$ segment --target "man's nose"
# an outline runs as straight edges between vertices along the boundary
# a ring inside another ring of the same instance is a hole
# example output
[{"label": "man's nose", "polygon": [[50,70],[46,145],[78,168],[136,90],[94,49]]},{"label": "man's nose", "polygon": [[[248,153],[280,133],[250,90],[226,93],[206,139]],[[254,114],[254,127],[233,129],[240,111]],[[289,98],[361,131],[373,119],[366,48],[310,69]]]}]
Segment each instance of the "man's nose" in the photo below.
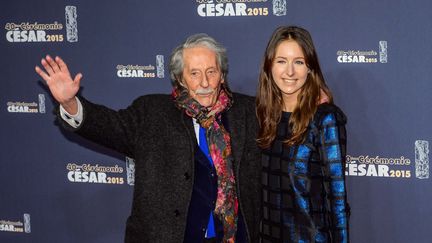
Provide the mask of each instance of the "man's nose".
[{"label": "man's nose", "polygon": [[203,75],[203,77],[200,82],[200,86],[204,87],[204,88],[209,86],[209,81],[208,83],[209,78],[208,80],[207,75]]}]

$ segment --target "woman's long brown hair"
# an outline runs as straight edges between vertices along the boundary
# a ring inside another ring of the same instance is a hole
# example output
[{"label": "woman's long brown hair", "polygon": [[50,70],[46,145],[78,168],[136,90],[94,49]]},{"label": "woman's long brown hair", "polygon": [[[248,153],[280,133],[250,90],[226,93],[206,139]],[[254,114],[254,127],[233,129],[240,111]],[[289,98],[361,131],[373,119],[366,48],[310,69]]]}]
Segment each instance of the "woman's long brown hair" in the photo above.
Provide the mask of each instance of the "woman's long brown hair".
[{"label": "woman's long brown hair", "polygon": [[276,29],[269,40],[263,59],[259,79],[256,102],[256,112],[260,128],[257,140],[258,145],[262,148],[269,148],[276,136],[277,126],[280,121],[283,109],[283,99],[281,91],[276,85],[272,76],[272,67],[274,60],[276,49],[282,41],[288,40],[292,40],[299,44],[305,57],[305,62],[310,71],[306,80],[297,98],[297,104],[290,117],[289,124],[292,136],[283,143],[287,145],[292,145],[299,144],[304,141],[306,130],[317,109],[321,95],[321,91],[327,95],[328,99],[328,103],[333,103],[332,95],[325,82],[311,37],[308,31],[302,28],[294,26],[283,26]]}]

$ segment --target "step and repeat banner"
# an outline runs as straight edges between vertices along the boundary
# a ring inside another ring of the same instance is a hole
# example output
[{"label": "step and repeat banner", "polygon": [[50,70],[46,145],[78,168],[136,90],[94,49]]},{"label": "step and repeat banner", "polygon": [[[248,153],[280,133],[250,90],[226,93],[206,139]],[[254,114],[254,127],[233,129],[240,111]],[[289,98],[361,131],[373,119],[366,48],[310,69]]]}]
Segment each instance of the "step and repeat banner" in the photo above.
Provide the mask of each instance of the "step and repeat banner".
[{"label": "step and repeat banner", "polygon": [[67,62],[72,73],[83,72],[81,94],[90,100],[117,109],[127,107],[137,96],[153,93],[171,93],[168,68],[169,56],[173,48],[191,34],[206,32],[228,47],[229,71],[228,81],[234,91],[254,95],[262,56],[269,37],[275,28],[281,25],[299,25],[309,30],[313,37],[327,82],[334,94],[336,103],[344,110],[348,118],[347,188],[352,212],[350,223],[351,243],[374,242],[430,242],[432,231],[432,184],[429,163],[429,152],[432,139],[432,13],[432,2],[428,0],[405,1],[401,0],[316,1],[306,0],[201,0],[175,1],[162,0],[146,1],[65,1],[43,0],[39,1],[8,0],[0,2],[0,78],[1,82],[0,111],[0,242],[49,242],[114,243],[123,241],[126,218],[130,211],[134,181],[134,160],[88,142],[75,135],[60,129],[52,112],[55,104],[45,86],[33,69],[45,55],[60,56]]}]

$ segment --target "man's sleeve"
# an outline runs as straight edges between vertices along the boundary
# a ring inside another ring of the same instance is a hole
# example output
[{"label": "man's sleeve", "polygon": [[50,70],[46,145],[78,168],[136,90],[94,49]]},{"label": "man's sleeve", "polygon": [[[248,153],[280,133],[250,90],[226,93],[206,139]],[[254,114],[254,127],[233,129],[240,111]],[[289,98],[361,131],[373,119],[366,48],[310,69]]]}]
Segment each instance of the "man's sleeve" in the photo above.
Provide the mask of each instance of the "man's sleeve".
[{"label": "man's sleeve", "polygon": [[80,101],[77,97],[75,97],[77,101],[78,107],[78,112],[75,114],[74,115],[70,114],[60,105],[60,117],[67,123],[74,128],[78,128],[81,124],[83,119],[83,110],[82,105]]}]

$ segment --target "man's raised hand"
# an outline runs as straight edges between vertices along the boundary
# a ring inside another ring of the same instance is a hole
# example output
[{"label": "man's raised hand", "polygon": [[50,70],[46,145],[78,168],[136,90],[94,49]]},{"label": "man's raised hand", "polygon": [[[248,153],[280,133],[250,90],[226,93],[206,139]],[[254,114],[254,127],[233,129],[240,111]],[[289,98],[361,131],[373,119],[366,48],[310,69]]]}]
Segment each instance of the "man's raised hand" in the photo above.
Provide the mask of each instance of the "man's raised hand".
[{"label": "man's raised hand", "polygon": [[78,110],[78,106],[75,97],[79,90],[80,86],[80,81],[82,77],[81,73],[77,74],[73,80],[72,77],[65,62],[61,58],[57,56],[53,59],[48,55],[44,58],[42,58],[41,62],[43,69],[38,66],[35,67],[35,70],[46,83],[52,95],[63,107],[68,113],[72,114],[76,114]]}]

